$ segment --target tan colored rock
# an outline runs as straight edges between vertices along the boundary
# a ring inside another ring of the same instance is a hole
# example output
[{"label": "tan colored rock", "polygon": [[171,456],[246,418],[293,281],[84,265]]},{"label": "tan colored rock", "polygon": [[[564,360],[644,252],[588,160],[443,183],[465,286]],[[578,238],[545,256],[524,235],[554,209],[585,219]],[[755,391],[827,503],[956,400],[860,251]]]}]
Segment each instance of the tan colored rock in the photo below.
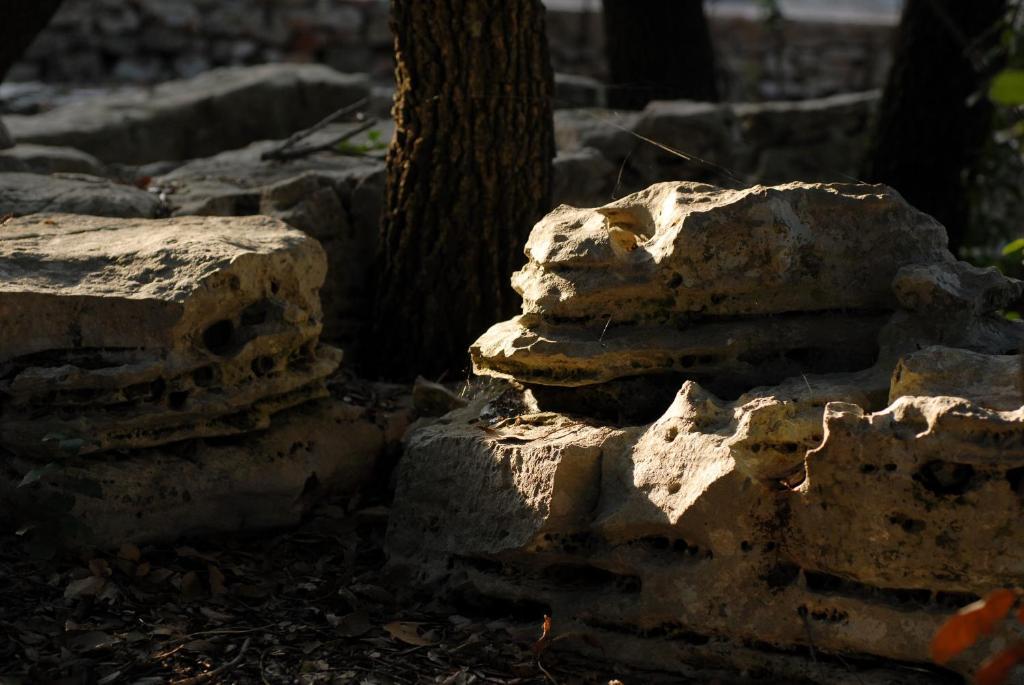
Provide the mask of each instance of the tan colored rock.
[{"label": "tan colored rock", "polygon": [[624,414],[622,420],[652,420],[684,380],[696,380],[716,394],[732,398],[755,386],[776,384],[794,376],[876,368],[887,375],[898,358],[922,345],[944,344],[991,353],[1019,346],[1020,327],[994,314],[1023,293],[1022,284],[996,272],[957,262],[945,248],[945,230],[932,218],[910,207],[891,188],[861,184],[790,184],[730,191],[696,183],[662,183],[602,207],[587,210],[561,206],[536,225],[526,246],[528,264],[513,276],[513,285],[523,296],[523,314],[489,329],[470,347],[475,373],[531,384],[546,408],[572,411],[572,403],[587,395],[609,407],[602,415]]},{"label": "tan colored rock", "polygon": [[[994,586],[1014,583],[1020,574],[1021,535],[1012,521],[1019,504],[1011,476],[1024,465],[1024,454],[1011,453],[981,468],[981,454],[999,439],[969,443],[980,428],[1002,437],[1019,430],[1020,412],[997,416],[961,401],[917,398],[872,415],[840,403],[814,407],[813,389],[802,400],[819,418],[796,423],[785,437],[801,442],[789,459],[799,464],[807,453],[807,469],[784,481],[751,477],[764,467],[762,454],[751,449],[752,428],[769,405],[785,411],[796,385],[727,406],[689,382],[663,417],[648,427],[615,428],[592,425],[550,413],[490,421],[477,403],[411,435],[403,460],[387,542],[394,564],[416,568],[420,582],[443,580],[463,597],[479,594],[512,602],[528,602],[558,618],[556,633],[579,648],[654,667],[764,669],[780,677],[806,677],[815,682],[836,682],[834,674],[798,654],[812,644],[819,655],[871,655],[892,662],[927,663],[930,638],[947,613]],[[965,496],[930,491],[928,485],[954,477],[940,466],[922,481],[912,454],[932,455],[943,442],[976,466],[978,489]],[[883,670],[857,674],[868,683],[905,682],[909,674]],[[819,381],[821,396],[843,391]],[[956,665],[965,668],[980,656],[973,652]],[[938,527],[924,511],[938,506]],[[921,411],[929,418],[914,427]]]},{"label": "tan colored rock", "polygon": [[535,227],[526,246],[529,263],[512,281],[524,299],[524,312],[556,319],[605,318],[611,314],[618,324],[726,316],[841,310],[892,310],[897,304],[890,285],[898,270],[910,264],[941,265],[955,262],[945,249],[944,229],[932,218],[910,207],[895,192],[883,186],[856,184],[790,184],[730,191],[695,183],[662,183],[592,211],[559,207]]},{"label": "tan colored rock", "polygon": [[322,380],[338,366],[339,352],[316,344],[322,322],[317,292],[325,273],[324,253],[315,241],[271,218],[186,218],[157,221],[104,219],[71,215],[46,215],[9,221],[0,230],[0,326],[6,334],[0,342],[0,391],[6,396],[0,431],[7,446],[26,454],[51,455],[62,442],[80,453],[150,446],[190,437],[226,435],[266,428],[271,413],[325,394]]},{"label": "tan colored rock", "polygon": [[[382,451],[394,448],[405,421],[402,407],[393,404],[395,390],[379,387],[374,390],[380,401],[367,405],[338,397],[319,400],[276,414],[270,429],[221,441],[192,440],[144,450],[135,450],[128,459],[69,458],[56,480],[45,478],[35,486],[16,488],[23,474],[39,465],[18,458],[5,464],[0,480],[0,490],[5,502],[16,504],[5,512],[18,526],[38,521],[39,502],[61,491],[68,478],[93,485],[90,494],[75,493],[72,515],[81,525],[75,544],[109,548],[125,542],[168,541],[181,536],[257,530],[294,525],[324,493],[355,494],[371,479]],[[344,391],[354,394],[357,389],[345,384]]]},{"label": "tan colored rock", "polygon": [[785,553],[803,568],[875,587],[917,588],[923,591],[984,593],[987,588],[1017,586],[1024,571],[1024,534],[1018,525],[1024,475],[1024,408],[1000,412],[954,397],[902,397],[883,412],[868,414],[858,407],[839,403],[828,405],[824,420],[825,436],[821,446],[807,454],[806,479],[790,506],[784,544]]},{"label": "tan colored rock", "polygon": [[[243,216],[257,213],[278,218],[319,240],[328,256],[328,274],[321,292],[324,315],[323,338],[349,349],[363,331],[369,312],[372,260],[365,257],[375,252],[383,197],[384,168],[382,160],[342,155],[326,151],[287,161],[263,161],[260,155],[279,145],[281,141],[260,141],[243,148],[222,153],[206,159],[195,160],[154,178],[150,187],[164,197],[172,215]],[[330,126],[303,143],[311,145],[323,144],[352,129],[354,124]]]},{"label": "tan colored rock", "polygon": [[[1019,348],[1024,328],[997,311],[1021,294],[1021,283],[957,261],[946,250],[943,228],[882,186],[797,184],[732,192],[693,184],[664,184],[594,211],[561,207],[535,227],[527,249],[528,265],[513,278],[524,299],[524,314],[492,327],[471,349],[477,374],[511,380],[525,398],[496,412],[477,402],[410,433],[387,539],[393,564],[416,570],[418,582],[441,583],[460,596],[506,601],[558,618],[555,640],[578,649],[706,680],[707,669],[730,669],[781,681],[886,683],[929,682],[951,675],[928,670],[930,638],[948,614],[997,586],[1018,586],[1024,569],[1024,532],[1018,524],[1024,478],[1024,415]],[[962,675],[984,658],[980,647],[951,664]]]},{"label": "tan colored rock", "polygon": [[904,396],[948,396],[966,399],[980,406],[997,410],[1015,410],[1024,405],[1024,379],[1021,355],[987,355],[960,349],[935,346],[929,347],[901,358],[893,373],[889,397],[891,403]]}]

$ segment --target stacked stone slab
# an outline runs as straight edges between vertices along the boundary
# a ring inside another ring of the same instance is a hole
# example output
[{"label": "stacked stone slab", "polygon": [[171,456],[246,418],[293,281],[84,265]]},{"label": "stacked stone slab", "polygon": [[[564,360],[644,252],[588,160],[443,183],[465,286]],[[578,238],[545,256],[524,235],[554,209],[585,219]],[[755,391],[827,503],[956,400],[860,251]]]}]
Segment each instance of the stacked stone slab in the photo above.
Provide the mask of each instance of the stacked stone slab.
[{"label": "stacked stone slab", "polygon": [[[327,481],[347,463],[361,465],[347,471],[358,486],[383,439],[359,438],[351,445],[328,444],[317,420],[338,440],[339,425],[357,422],[358,412],[334,408],[324,381],[338,368],[341,352],[318,342],[323,322],[318,295],[327,268],[324,253],[316,241],[270,217],[141,220],[46,214],[7,221],[0,229],[0,433],[8,486],[39,464],[56,463],[98,483],[107,494],[93,507],[84,498],[77,508],[96,531],[133,537],[172,536],[195,527],[228,528],[245,522],[237,511],[260,511],[267,503],[227,507],[247,491],[240,483],[262,481],[267,499],[298,495],[310,474]],[[256,433],[261,435],[246,467],[228,447]],[[257,524],[298,515],[278,506],[259,515]],[[289,428],[302,416],[313,417],[302,429]],[[232,513],[219,519],[208,514],[222,508]],[[224,455],[232,456],[234,469],[224,468]],[[191,469],[196,478],[181,480],[182,473]]]},{"label": "stacked stone slab", "polygon": [[[928,641],[949,612],[996,587],[1019,585],[1024,573],[1024,532],[1018,524],[1024,500],[1024,418],[1018,350],[1024,329],[998,310],[1021,296],[1021,283],[956,261],[947,251],[942,227],[882,186],[797,184],[730,191],[694,184],[664,184],[596,210],[558,209],[537,225],[527,247],[528,264],[512,280],[524,299],[523,314],[488,331],[472,348],[477,374],[513,380],[513,386],[411,434],[400,471],[388,543],[394,564],[415,569],[421,582],[442,582],[465,597],[496,598],[554,616],[557,644],[684,673],[723,668],[780,679],[873,683],[933,682],[942,677],[928,662]],[[985,656],[976,649],[952,667],[966,673]]]}]

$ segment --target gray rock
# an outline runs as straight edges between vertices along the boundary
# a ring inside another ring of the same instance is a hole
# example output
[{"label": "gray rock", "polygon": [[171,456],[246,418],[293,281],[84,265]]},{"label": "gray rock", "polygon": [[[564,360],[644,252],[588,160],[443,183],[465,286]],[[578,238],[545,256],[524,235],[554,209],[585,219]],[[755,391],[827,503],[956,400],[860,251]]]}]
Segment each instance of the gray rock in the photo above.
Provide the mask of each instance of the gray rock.
[{"label": "gray rock", "polygon": [[84,152],[72,148],[26,144],[22,144],[0,151],[0,172],[12,171],[39,174],[72,173],[102,177],[108,175],[105,166],[94,157]]},{"label": "gray rock", "polygon": [[104,161],[142,164],[155,161],[197,158],[240,147],[256,140],[281,138],[312,124],[336,109],[370,94],[366,77],[341,74],[319,64],[269,64],[253,67],[217,69],[188,80],[166,82],[147,92],[130,93],[74,102],[39,115],[9,117],[7,122],[13,135],[23,142],[76,147]]},{"label": "gray rock", "polygon": [[552,197],[555,205],[564,204],[578,207],[599,206],[611,200],[614,194],[617,168],[594,148],[583,148],[575,151],[558,153],[553,163]]},{"label": "gray rock", "polygon": [[15,145],[14,141],[2,120],[0,120],[0,150],[2,150],[13,147]]},{"label": "gray rock", "polygon": [[590,77],[571,74],[555,73],[555,99],[554,104],[556,108],[583,108],[606,107],[606,97],[605,86],[598,80]]},{"label": "gray rock", "polygon": [[80,174],[61,174],[50,176],[35,173],[0,173],[0,215],[12,214],[20,216],[44,212],[62,212],[96,216],[154,218],[162,212],[162,204],[157,196],[135,187],[116,183],[108,179]]}]

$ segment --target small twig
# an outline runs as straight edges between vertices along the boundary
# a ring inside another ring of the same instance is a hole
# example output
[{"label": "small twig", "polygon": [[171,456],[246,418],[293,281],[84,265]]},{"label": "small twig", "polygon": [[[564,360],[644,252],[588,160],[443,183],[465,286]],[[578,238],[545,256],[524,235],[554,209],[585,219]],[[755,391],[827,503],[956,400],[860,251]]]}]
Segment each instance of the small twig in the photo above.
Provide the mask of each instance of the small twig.
[{"label": "small twig", "polygon": [[603,341],[609,327],[610,323],[612,319],[612,315],[609,315],[605,325],[603,328],[600,336],[598,342],[604,347]]},{"label": "small twig", "polygon": [[211,671],[199,674],[195,676],[181,680],[173,681],[173,685],[197,685],[211,681],[232,670],[240,664],[250,644],[251,638],[246,638],[241,647],[236,657],[232,660]]},{"label": "small twig", "polygon": [[[343,142],[377,125],[378,119],[370,119],[359,126],[326,142],[321,144],[288,150],[278,150],[273,157],[267,157],[268,153],[264,153],[261,159],[272,159],[276,161],[286,161],[299,158],[322,151],[330,149]],[[370,156],[355,152],[345,152],[344,154],[356,156]]]},{"label": "small twig", "polygon": [[259,662],[259,666],[261,682],[265,685],[271,685],[267,679],[265,675],[264,664],[264,658],[267,650],[265,649],[260,652]]},{"label": "small twig", "polygon": [[557,681],[547,669],[545,669],[538,658],[536,663],[538,667],[552,685],[558,685]]},{"label": "small twig", "polygon": [[369,98],[363,98],[353,103],[341,108],[330,114],[315,124],[308,128],[295,132],[277,147],[267,151],[260,156],[262,161],[273,160],[289,148],[342,117],[364,108],[368,104]]},{"label": "small twig", "polygon": [[798,611],[798,614],[802,619],[805,629],[810,651],[812,662],[817,665],[816,649],[810,623],[808,617],[808,611],[805,606],[801,606]]}]

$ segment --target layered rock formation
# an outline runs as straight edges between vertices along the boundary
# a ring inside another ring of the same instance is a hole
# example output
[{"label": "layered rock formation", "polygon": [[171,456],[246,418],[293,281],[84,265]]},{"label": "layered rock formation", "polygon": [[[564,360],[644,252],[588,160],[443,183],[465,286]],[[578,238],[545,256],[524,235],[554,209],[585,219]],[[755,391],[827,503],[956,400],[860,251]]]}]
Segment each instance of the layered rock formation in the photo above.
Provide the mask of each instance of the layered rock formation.
[{"label": "layered rock formation", "polygon": [[268,64],[252,67],[228,67],[209,71],[193,78],[163,83],[148,90],[133,91],[76,101],[35,116],[12,116],[5,118],[12,135],[18,142],[75,147],[107,162],[142,164],[158,161],[192,159],[243,146],[255,140],[282,138],[303,127],[309,126],[332,112],[369,95],[370,88],[367,76],[343,74],[322,65]]},{"label": "layered rock formation", "polygon": [[87,174],[69,173],[47,176],[35,173],[0,172],[0,216],[18,216],[46,212],[69,213],[126,218],[156,218],[163,210],[162,204],[156,195],[130,185],[120,184],[105,178]]},{"label": "layered rock formation", "polygon": [[[497,398],[488,395],[411,435],[401,469],[388,541],[394,564],[416,570],[419,582],[444,582],[460,595],[554,616],[557,642],[681,673],[708,667],[819,682],[933,682],[943,676],[927,664],[929,639],[948,612],[997,586],[1018,585],[1024,569],[1024,534],[1018,526],[1024,446],[1019,347],[1024,329],[998,311],[1021,296],[1021,283],[956,261],[946,250],[943,227],[882,186],[794,184],[729,191],[696,184],[663,184],[593,211],[561,207],[537,225],[527,247],[528,264],[512,280],[524,299],[523,315],[490,329],[472,348],[476,373],[512,380],[515,385]],[[964,671],[980,660],[977,651],[953,666]]]},{"label": "layered rock formation", "polygon": [[[90,518],[103,518],[102,531],[172,536],[182,532],[172,515],[163,529],[153,523],[168,484],[177,483],[174,493],[189,492],[187,514],[225,508],[250,489],[246,478],[275,483],[275,490],[297,498],[310,475],[329,481],[352,460],[357,486],[383,443],[382,432],[356,420],[361,414],[335,406],[325,381],[339,366],[341,352],[318,342],[323,322],[318,295],[327,268],[323,251],[315,241],[271,218],[188,218],[153,221],[47,214],[8,221],[0,230],[0,329],[0,439],[5,453],[4,470],[15,484],[34,464],[61,463],[66,473],[89,474],[108,493]],[[335,432],[376,433],[376,439],[328,440],[326,434],[313,438],[311,425],[298,414],[280,424],[272,417],[300,404]],[[242,468],[243,448],[225,449],[234,438],[259,432],[254,464]],[[179,482],[183,466],[171,467],[176,457],[200,466],[193,482]],[[234,513],[205,524],[229,528],[247,517]],[[264,519],[298,516],[285,510],[273,509]]]}]

